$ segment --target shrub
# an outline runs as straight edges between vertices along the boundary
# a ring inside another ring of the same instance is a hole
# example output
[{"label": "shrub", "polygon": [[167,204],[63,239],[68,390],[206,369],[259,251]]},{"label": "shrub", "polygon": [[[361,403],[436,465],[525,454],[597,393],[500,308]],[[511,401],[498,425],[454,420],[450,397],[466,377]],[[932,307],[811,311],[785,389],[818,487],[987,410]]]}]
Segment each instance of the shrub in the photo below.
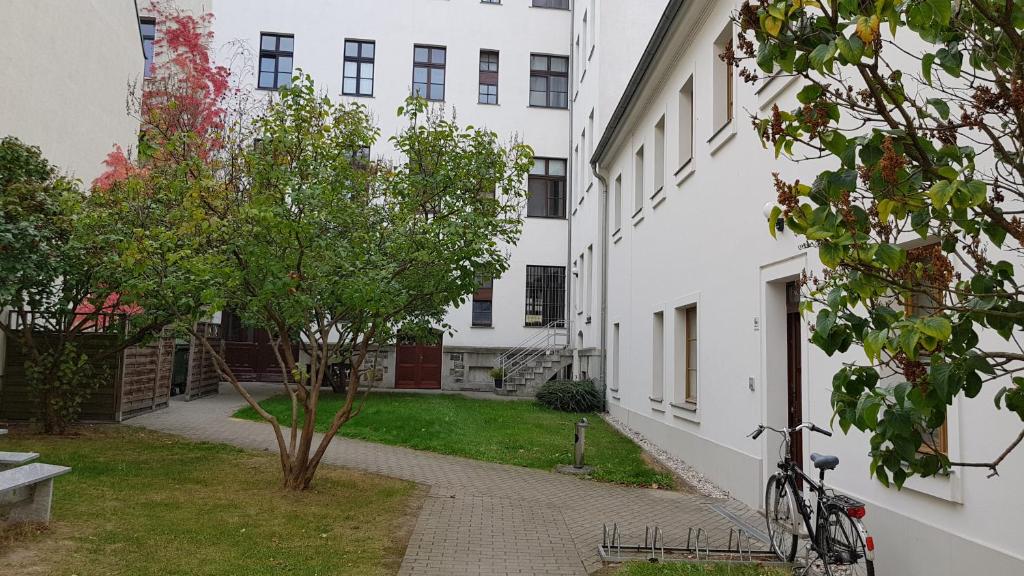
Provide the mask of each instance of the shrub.
[{"label": "shrub", "polygon": [[556,410],[568,412],[595,412],[603,409],[603,396],[597,389],[592,381],[588,380],[581,381],[555,380],[543,384],[538,390],[536,398],[539,403],[545,406]]}]

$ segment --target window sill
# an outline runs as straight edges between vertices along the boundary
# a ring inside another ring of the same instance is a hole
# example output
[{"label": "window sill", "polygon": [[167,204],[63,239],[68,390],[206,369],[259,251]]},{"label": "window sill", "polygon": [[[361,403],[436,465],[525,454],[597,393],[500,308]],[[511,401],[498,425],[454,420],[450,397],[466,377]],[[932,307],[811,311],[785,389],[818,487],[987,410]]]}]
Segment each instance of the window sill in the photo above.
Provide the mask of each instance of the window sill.
[{"label": "window sill", "polygon": [[533,105],[531,104],[526,107],[536,109],[561,110],[568,111],[568,106],[563,107],[551,106],[547,106]]},{"label": "window sill", "polygon": [[765,110],[778,99],[779,95],[795,82],[800,76],[795,75],[779,75],[773,76],[765,80],[755,92],[755,94],[758,98],[758,105],[761,110]]},{"label": "window sill", "polygon": [[[613,393],[612,395],[611,393],[611,398],[616,401],[620,401],[620,396],[617,395]],[[613,392],[617,392],[619,390],[613,390]]]},{"label": "window sill", "polygon": [[650,196],[649,198],[652,200],[656,198],[662,193],[664,189],[664,185],[659,185],[653,192]]},{"label": "window sill", "polygon": [[962,477],[955,470],[951,470],[949,474],[934,476],[926,478],[918,477],[908,478],[903,487],[904,489],[928,495],[952,503],[963,504],[962,485]]},{"label": "window sill", "polygon": [[656,209],[667,199],[667,195],[663,193],[664,188],[662,187],[656,191],[655,195],[651,197],[652,203],[652,209]]},{"label": "window sill", "polygon": [[494,329],[494,325],[471,325],[472,330],[473,329]]},{"label": "window sill", "polygon": [[622,237],[623,238],[621,234],[616,234],[612,236],[613,242],[613,244],[617,244],[622,241]]},{"label": "window sill", "polygon": [[697,404],[686,402],[682,404],[670,403],[670,405],[673,409],[673,417],[700,424],[700,415]]},{"label": "window sill", "polygon": [[479,102],[476,104],[483,106],[500,107],[500,103],[489,103]]},{"label": "window sill", "polygon": [[710,147],[710,154],[713,155],[736,135],[736,123],[734,119],[729,121],[717,130],[707,142]]},{"label": "window sill", "polygon": [[695,172],[695,163],[693,158],[691,157],[673,174],[676,179],[676,186],[678,187],[682,186],[685,181]]},{"label": "window sill", "polygon": [[638,209],[632,216],[632,223],[635,227],[642,222],[644,218],[643,208]]},{"label": "window sill", "polygon": [[527,215],[526,217],[531,219],[548,220],[566,220],[566,217],[562,216],[547,216]]},{"label": "window sill", "polygon": [[374,95],[371,94],[369,95],[360,94],[342,93],[343,98],[344,97],[355,98],[374,99]]}]

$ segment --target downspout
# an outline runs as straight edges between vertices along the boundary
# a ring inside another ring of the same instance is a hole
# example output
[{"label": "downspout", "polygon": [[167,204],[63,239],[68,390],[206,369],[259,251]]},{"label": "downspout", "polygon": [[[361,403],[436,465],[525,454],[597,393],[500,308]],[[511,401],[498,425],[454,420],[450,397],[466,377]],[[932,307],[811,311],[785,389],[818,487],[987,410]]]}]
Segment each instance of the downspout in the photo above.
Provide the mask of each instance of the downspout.
[{"label": "downspout", "polygon": [[601,202],[600,206],[601,220],[600,230],[601,270],[600,343],[601,375],[605,391],[605,406],[607,407],[608,384],[607,339],[608,316],[607,312],[608,290],[608,240],[609,236],[608,199],[608,184],[606,178],[600,173],[597,161],[591,161],[590,165],[594,176],[598,179],[601,190]]},{"label": "downspout", "polygon": [[[569,71],[577,89],[573,92],[574,98],[569,100],[569,112],[570,116],[568,136],[567,163],[567,188],[570,192],[566,200],[567,237],[566,260],[566,292],[565,325],[568,349],[574,349],[573,327],[572,329],[574,315],[572,307],[573,278],[572,269],[572,244],[573,216],[570,208],[574,205],[576,192],[575,185],[575,161],[572,154],[573,146],[575,99],[579,88],[574,59],[579,56],[573,52],[575,29],[575,18],[576,10],[574,1],[571,13],[570,23],[569,52],[570,56]],[[579,366],[573,366],[573,374],[578,374]]]}]

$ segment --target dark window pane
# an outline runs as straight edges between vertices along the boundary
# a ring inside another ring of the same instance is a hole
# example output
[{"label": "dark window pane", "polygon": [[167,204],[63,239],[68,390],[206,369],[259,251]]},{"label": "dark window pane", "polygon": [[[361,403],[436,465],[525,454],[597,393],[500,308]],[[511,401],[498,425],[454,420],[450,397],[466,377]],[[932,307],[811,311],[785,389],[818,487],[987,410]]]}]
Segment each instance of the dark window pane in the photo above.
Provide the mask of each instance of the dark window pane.
[{"label": "dark window pane", "polygon": [[370,63],[364,63],[359,65],[360,73],[360,77],[364,79],[372,79],[374,76],[374,64]]}]

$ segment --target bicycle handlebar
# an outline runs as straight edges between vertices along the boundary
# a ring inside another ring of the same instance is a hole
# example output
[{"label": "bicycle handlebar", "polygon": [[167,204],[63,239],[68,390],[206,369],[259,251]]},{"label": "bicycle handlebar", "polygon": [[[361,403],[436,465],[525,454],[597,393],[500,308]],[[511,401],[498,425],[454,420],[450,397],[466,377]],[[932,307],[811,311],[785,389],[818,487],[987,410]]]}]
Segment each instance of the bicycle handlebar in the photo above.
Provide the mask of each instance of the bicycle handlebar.
[{"label": "bicycle handlebar", "polygon": [[810,422],[804,422],[793,428],[788,428],[778,429],[763,425],[760,425],[748,436],[755,441],[765,430],[770,430],[784,436],[788,435],[803,429],[808,429],[826,436],[830,437],[833,435],[831,431],[826,430]]}]

